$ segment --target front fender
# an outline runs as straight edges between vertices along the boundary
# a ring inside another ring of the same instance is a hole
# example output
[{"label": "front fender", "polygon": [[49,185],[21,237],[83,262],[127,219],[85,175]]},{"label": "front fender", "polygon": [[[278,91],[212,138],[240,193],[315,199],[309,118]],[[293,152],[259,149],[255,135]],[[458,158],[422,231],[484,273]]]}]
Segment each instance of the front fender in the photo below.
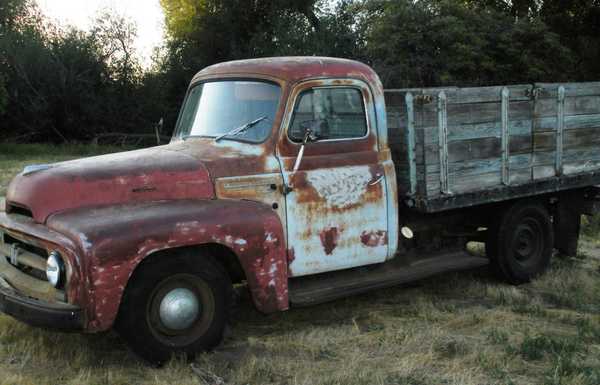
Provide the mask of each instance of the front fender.
[{"label": "front fender", "polygon": [[215,243],[228,247],[236,254],[245,273],[254,303],[259,310],[265,313],[288,309],[287,258],[282,224],[277,215],[270,206],[252,201],[224,200],[182,200],[152,202],[79,209],[52,215],[47,222],[48,227],[67,236],[78,245],[85,272],[89,303],[79,305],[86,308],[90,322],[88,331],[106,330],[111,327],[116,317],[123,293],[134,270],[144,258],[158,251],[178,247]]}]

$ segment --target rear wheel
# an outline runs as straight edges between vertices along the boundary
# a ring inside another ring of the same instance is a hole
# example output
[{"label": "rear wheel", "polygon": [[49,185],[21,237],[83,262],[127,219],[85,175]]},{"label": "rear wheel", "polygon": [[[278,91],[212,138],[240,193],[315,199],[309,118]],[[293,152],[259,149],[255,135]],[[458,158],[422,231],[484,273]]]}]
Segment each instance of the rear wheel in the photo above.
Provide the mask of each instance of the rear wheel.
[{"label": "rear wheel", "polygon": [[523,201],[515,204],[503,212],[488,229],[488,238],[486,244],[486,252],[497,275],[511,283],[516,284],[528,282],[546,270],[550,262],[553,250],[554,240],[553,226],[547,209],[539,203],[528,201]]},{"label": "rear wheel", "polygon": [[122,302],[116,326],[117,331],[128,343],[134,352],[151,363],[161,365],[174,354],[184,354],[191,358],[197,352],[209,350],[221,342],[227,320],[232,294],[231,283],[227,274],[220,265],[208,255],[200,256],[166,256],[161,259],[151,260],[139,267],[128,286]]}]

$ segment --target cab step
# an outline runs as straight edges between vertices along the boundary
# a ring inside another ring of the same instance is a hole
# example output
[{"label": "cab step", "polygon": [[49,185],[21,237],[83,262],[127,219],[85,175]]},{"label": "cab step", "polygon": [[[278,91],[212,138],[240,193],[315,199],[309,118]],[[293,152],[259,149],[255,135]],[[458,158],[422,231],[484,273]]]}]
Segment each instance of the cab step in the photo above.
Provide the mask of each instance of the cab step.
[{"label": "cab step", "polygon": [[291,305],[296,307],[312,305],[330,301],[340,298],[373,290],[411,282],[432,276],[440,273],[470,269],[481,267],[489,264],[489,260],[483,257],[471,255],[465,252],[456,252],[419,260],[409,264],[404,264],[399,261],[402,257],[398,257],[384,263],[303,277],[291,278],[289,284],[289,294]]}]

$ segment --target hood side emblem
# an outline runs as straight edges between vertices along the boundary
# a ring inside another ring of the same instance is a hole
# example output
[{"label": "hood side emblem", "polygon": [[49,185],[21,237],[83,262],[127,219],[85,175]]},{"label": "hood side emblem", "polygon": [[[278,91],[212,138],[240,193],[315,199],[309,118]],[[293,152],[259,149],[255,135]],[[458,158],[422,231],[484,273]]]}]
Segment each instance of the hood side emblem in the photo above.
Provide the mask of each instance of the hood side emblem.
[{"label": "hood side emblem", "polygon": [[29,175],[34,173],[52,168],[53,166],[49,164],[32,164],[34,165],[29,165],[25,166],[22,172],[23,177],[24,176]]}]

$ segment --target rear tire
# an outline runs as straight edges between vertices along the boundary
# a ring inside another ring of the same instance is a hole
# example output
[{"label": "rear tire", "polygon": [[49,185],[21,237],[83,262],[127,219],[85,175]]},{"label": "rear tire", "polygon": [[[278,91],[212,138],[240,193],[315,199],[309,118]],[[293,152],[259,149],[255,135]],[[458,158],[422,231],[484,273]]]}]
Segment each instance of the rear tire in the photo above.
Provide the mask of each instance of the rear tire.
[{"label": "rear tire", "polygon": [[115,327],[119,334],[124,338],[135,353],[153,365],[162,365],[174,355],[185,355],[190,359],[198,352],[210,350],[221,342],[228,319],[232,295],[232,287],[229,277],[220,264],[207,255],[182,255],[180,256],[165,256],[161,259],[150,260],[141,265],[132,278],[124,295]]},{"label": "rear tire", "polygon": [[542,273],[548,268],[553,251],[554,239],[553,225],[548,210],[540,203],[529,201],[518,202],[502,212],[489,228],[486,246],[486,253],[496,274],[501,278],[513,284],[519,284],[528,282]]}]

